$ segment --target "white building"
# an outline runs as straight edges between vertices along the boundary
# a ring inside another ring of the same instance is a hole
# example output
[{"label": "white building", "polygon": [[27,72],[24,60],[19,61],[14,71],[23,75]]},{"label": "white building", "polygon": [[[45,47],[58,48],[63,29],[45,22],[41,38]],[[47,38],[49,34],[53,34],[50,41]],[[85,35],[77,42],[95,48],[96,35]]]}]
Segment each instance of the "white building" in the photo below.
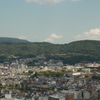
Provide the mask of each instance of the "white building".
[{"label": "white building", "polygon": [[48,96],[40,96],[38,100],[48,100]]},{"label": "white building", "polygon": [[67,95],[64,94],[53,94],[55,95],[50,95],[48,98],[48,100],[65,100],[65,96]]},{"label": "white building", "polygon": [[86,91],[83,91],[83,98],[86,99],[90,99],[90,92]]}]

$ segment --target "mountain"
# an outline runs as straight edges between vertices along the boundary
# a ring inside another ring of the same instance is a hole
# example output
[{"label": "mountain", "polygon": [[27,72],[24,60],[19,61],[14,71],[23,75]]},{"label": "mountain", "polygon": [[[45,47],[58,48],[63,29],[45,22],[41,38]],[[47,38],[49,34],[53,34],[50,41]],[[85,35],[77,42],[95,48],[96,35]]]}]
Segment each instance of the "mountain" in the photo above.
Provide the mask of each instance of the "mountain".
[{"label": "mountain", "polygon": [[31,43],[33,42],[29,42],[26,40],[14,39],[11,38],[11,42],[9,38],[8,40],[10,41],[9,44],[7,40],[7,43],[3,41],[3,42],[0,43],[0,55],[6,55],[4,56],[14,55],[22,57],[30,57],[44,54],[47,58],[48,59],[59,59],[64,61],[64,63],[72,64],[83,61],[92,61],[90,62],[99,61],[100,59],[100,41],[90,40],[75,41],[67,44],[56,44],[41,42],[37,42]]},{"label": "mountain", "polygon": [[4,37],[0,37],[0,43],[28,43],[29,41],[21,39],[15,38]]},{"label": "mountain", "polygon": [[80,53],[78,52],[82,53],[85,53],[93,51],[99,51],[100,49],[100,41],[92,40],[84,40],[80,41],[76,41],[72,42],[67,45],[67,50],[71,52],[75,52]]}]

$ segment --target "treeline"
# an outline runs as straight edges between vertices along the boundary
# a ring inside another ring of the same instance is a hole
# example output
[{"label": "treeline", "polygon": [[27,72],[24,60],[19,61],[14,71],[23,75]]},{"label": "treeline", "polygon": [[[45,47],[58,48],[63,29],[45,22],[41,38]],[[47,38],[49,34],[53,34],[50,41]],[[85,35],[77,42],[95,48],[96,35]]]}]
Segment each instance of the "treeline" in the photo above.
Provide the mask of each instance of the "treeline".
[{"label": "treeline", "polygon": [[44,76],[51,77],[60,77],[64,75],[64,74],[68,72],[64,71],[56,72],[50,71],[39,71],[41,72],[36,72],[32,77]]},{"label": "treeline", "polygon": [[96,80],[100,80],[100,76],[95,76],[95,75],[91,77],[92,79]]}]

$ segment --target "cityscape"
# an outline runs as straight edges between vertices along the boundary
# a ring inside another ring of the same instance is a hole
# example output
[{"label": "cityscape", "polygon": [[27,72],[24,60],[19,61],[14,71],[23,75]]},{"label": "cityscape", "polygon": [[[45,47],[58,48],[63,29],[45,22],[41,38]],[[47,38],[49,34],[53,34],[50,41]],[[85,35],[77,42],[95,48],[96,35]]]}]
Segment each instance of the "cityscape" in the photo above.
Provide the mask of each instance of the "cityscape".
[{"label": "cityscape", "polygon": [[[11,61],[9,62],[0,63],[0,99],[3,100],[100,100],[100,63],[94,62],[95,63],[85,62],[81,62],[74,65],[63,64],[63,62],[64,61],[51,59],[47,61],[45,61],[45,56],[41,55],[42,56],[37,56],[33,58],[24,58],[18,59],[14,56],[16,59]],[[30,62],[34,62],[34,66],[29,66]]]},{"label": "cityscape", "polygon": [[0,100],[100,100],[100,12],[100,0],[0,0]]}]

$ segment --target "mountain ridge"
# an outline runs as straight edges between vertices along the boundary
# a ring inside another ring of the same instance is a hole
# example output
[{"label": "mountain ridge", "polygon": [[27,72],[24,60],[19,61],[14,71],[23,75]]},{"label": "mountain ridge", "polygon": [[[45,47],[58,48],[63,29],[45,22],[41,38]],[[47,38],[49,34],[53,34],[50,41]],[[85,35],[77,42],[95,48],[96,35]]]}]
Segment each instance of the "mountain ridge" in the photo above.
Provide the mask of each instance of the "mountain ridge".
[{"label": "mountain ridge", "polygon": [[0,37],[0,43],[28,43],[30,41],[23,39],[15,38],[9,37]]},{"label": "mountain ridge", "polygon": [[[71,42],[67,44],[54,44],[46,42],[47,43],[43,42],[26,42],[22,43],[24,42],[14,43],[16,42],[8,43],[9,42],[5,43],[0,43],[0,56],[3,55],[5,55],[7,58],[9,55],[13,55],[23,57],[30,57],[40,55],[44,54],[42,55],[45,55],[48,59],[48,57],[52,59],[54,58],[55,59],[61,59],[66,63],[72,64],[76,62],[85,61],[99,61],[100,59],[100,41],[90,40],[80,40],[82,41],[77,41]],[[64,54],[64,56],[61,55]],[[53,55],[55,56],[52,56]]]}]

